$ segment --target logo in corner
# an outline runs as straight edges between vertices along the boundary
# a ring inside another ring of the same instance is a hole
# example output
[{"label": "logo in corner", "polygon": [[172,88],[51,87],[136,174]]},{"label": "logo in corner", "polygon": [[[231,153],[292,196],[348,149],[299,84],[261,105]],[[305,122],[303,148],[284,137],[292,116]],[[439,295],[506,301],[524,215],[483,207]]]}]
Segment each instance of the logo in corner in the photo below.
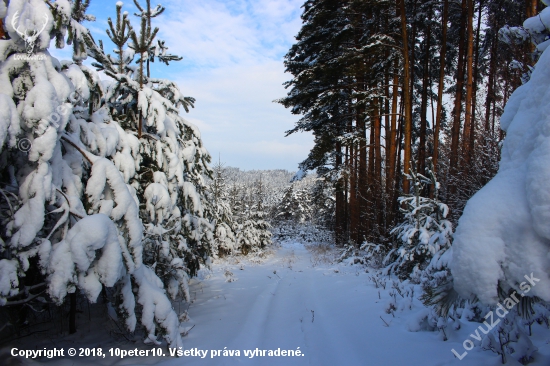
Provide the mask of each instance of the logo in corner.
[{"label": "logo in corner", "polygon": [[38,30],[34,29],[31,30],[27,29],[20,30],[16,23],[19,18],[19,11],[17,11],[12,18],[11,23],[13,28],[25,43],[25,47],[27,55],[26,59],[28,60],[33,58],[32,54],[34,50],[36,41],[40,35],[46,27],[48,23],[49,18],[47,14],[44,14],[44,24],[42,25],[42,29]]}]

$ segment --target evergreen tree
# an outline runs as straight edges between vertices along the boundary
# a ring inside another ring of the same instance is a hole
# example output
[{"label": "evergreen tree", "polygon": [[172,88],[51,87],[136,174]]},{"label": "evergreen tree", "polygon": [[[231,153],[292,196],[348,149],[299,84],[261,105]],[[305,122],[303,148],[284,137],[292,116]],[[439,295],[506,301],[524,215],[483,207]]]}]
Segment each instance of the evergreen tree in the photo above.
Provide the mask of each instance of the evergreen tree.
[{"label": "evergreen tree", "polygon": [[329,181],[328,181],[323,177],[315,179],[313,185],[310,189],[311,191],[310,195],[311,197],[313,222],[323,228],[328,229],[333,229],[335,219],[334,215],[335,211],[335,198]]},{"label": "evergreen tree", "polygon": [[213,255],[224,255],[233,253],[237,249],[236,236],[234,230],[236,226],[229,198],[229,193],[222,164],[219,161],[213,168],[213,177],[209,187],[209,191],[212,203],[214,216],[216,225],[215,232],[215,247],[213,250]]},{"label": "evergreen tree", "polygon": [[[160,261],[166,268],[158,270],[167,283],[168,287],[174,289],[174,283],[180,283],[182,294],[187,294],[185,276],[195,274],[201,262],[207,259],[213,239],[213,230],[205,197],[205,186],[201,174],[211,174],[208,165],[210,157],[202,145],[198,129],[183,119],[178,113],[181,106],[186,110],[195,103],[192,97],[183,97],[176,84],[168,80],[149,78],[142,72],[136,74],[129,64],[133,61],[134,51],[145,54],[144,47],[152,42],[156,33],[148,28],[147,19],[141,18],[140,38],[131,29],[129,37],[124,34],[126,16],[120,14],[119,8],[117,18],[117,29],[113,29],[108,33],[114,41],[119,41],[117,62],[111,63],[112,57],[104,54],[100,48],[94,47],[99,54],[97,67],[116,80],[110,85],[106,94],[107,104],[115,117],[128,128],[137,129],[140,164],[132,183],[141,202],[145,202],[147,207],[141,214],[149,221],[147,233],[151,235],[146,241],[151,247],[146,262],[153,265]],[[123,41],[133,38],[132,50],[123,49]],[[170,264],[174,258],[183,258],[186,266]],[[120,166],[128,166],[121,161]],[[126,70],[121,75],[120,70]]]},{"label": "evergreen tree", "polygon": [[306,188],[298,188],[296,182],[293,182],[287,189],[280,204],[276,208],[276,212],[274,216],[274,221],[285,221],[297,225],[308,223],[312,221],[313,217],[313,209],[310,194]]},{"label": "evergreen tree", "polygon": [[265,188],[261,178],[256,181],[251,186],[244,190],[242,198],[244,203],[237,225],[236,236],[237,244],[242,253],[246,255],[251,252],[257,252],[271,244],[271,234],[270,230],[271,226],[266,220],[266,213],[264,210]]},{"label": "evergreen tree", "polygon": [[[388,255],[388,260],[391,264],[387,270],[397,273],[401,278],[406,278],[415,272],[424,270],[428,265],[433,257],[446,250],[451,246],[452,224],[445,219],[449,211],[447,206],[438,200],[439,183],[436,179],[433,170],[429,170],[430,179],[412,169],[407,175],[415,194],[398,197],[404,221],[397,225],[391,232],[397,240],[397,249],[391,251]],[[421,197],[425,183],[433,186],[434,198]]]},{"label": "evergreen tree", "polygon": [[[126,48],[127,39],[134,38],[132,45],[143,57],[150,49],[155,33],[143,21],[138,40],[118,2],[116,23],[109,20],[109,36],[117,46],[115,58],[106,54],[79,22],[93,18],[83,14],[89,2],[62,2],[48,3],[32,0],[32,7],[24,6],[25,1],[13,0],[9,5],[6,16],[10,38],[0,59],[0,99],[3,103],[0,135],[2,143],[0,172],[2,179],[2,222],[6,230],[1,233],[0,273],[2,278],[0,292],[1,305],[10,306],[32,301],[45,291],[59,305],[69,296],[72,305],[79,290],[91,302],[95,302],[102,287],[116,287],[116,298],[110,298],[131,332],[137,327],[137,313],[147,333],[146,341],[158,343],[157,336],[162,335],[171,347],[181,346],[179,321],[165,292],[175,299],[179,294],[188,298],[187,281],[209,257],[213,243],[212,210],[205,198],[206,190],[202,175],[210,174],[208,153],[202,145],[198,129],[181,118],[179,108],[189,109],[195,99],[182,95],[174,82],[145,76],[133,68],[134,50]],[[51,37],[55,37],[59,46],[68,29],[68,40],[75,43],[73,61],[61,64],[46,52]],[[16,60],[25,49],[24,32],[10,26],[17,23],[44,29],[34,44],[35,60]],[[94,59],[96,68],[112,78],[112,83],[104,87],[95,72],[82,65],[86,54]]]}]

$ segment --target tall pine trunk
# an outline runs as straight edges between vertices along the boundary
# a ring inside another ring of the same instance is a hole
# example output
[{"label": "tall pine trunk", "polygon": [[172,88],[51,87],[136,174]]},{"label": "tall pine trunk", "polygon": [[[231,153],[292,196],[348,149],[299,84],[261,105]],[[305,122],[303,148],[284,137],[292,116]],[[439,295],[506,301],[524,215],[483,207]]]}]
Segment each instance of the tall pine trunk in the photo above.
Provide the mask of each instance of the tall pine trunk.
[{"label": "tall pine trunk", "polygon": [[[336,199],[335,206],[335,232],[336,240],[338,244],[342,244],[344,233],[345,208],[344,203],[344,193],[345,185],[342,177],[336,182],[335,193]],[[340,141],[336,141],[336,155],[335,170],[340,172],[342,163],[342,147]]]},{"label": "tall pine trunk", "polygon": [[[407,31],[407,21],[404,0],[397,0],[399,5],[401,22],[401,30],[403,43],[404,75],[403,85],[404,97],[404,112],[405,116],[404,125],[404,155],[403,170],[405,174],[408,174],[411,160],[411,145],[412,123],[412,103],[410,89],[411,82],[410,71],[411,66],[409,60],[408,38]],[[403,178],[403,189],[404,193],[409,193],[410,187],[409,182],[404,175]]]},{"label": "tall pine trunk", "polygon": [[375,228],[374,232],[378,234],[382,233],[382,216],[383,205],[381,185],[382,164],[381,147],[381,128],[380,105],[378,98],[374,98],[374,114],[373,125],[371,126],[373,139],[371,143],[374,159],[374,163],[373,176],[371,180],[373,188],[372,193],[374,197],[374,222]]},{"label": "tall pine trunk", "polygon": [[436,117],[434,129],[434,140],[433,163],[434,169],[436,172],[438,168],[439,150],[439,138],[441,125],[443,106],[443,95],[445,72],[447,41],[448,6],[448,0],[444,0],[442,20],[442,44],[440,54],[440,69],[438,85],[438,95]]},{"label": "tall pine trunk", "polygon": [[483,0],[480,0],[479,4],[477,24],[476,30],[475,51],[474,63],[473,70],[474,74],[473,78],[472,97],[472,106],[470,132],[470,159],[474,159],[475,145],[476,121],[477,92],[479,79],[479,73],[478,69],[479,65],[479,55],[481,24],[481,20],[483,4]]},{"label": "tall pine trunk", "polygon": [[389,156],[388,163],[386,167],[386,194],[388,198],[387,206],[387,217],[386,221],[388,225],[393,222],[394,212],[395,188],[396,164],[398,140],[397,139],[397,122],[398,114],[397,116],[398,104],[398,90],[399,76],[397,67],[399,62],[396,59],[395,64],[392,91],[391,120],[389,138],[386,134],[386,139],[390,142],[389,147],[389,154],[388,151],[388,147],[386,147],[386,152]]},{"label": "tall pine trunk", "polygon": [[495,99],[494,90],[496,66],[497,58],[498,46],[498,35],[495,31],[492,37],[492,42],[490,52],[489,72],[488,77],[488,82],[486,99],[485,104],[485,132],[491,131],[491,108]]},{"label": "tall pine trunk", "polygon": [[[454,181],[457,177],[458,169],[460,133],[462,109],[462,102],[464,78],[464,73],[465,59],[464,55],[465,41],[464,32],[460,32],[459,39],[458,65],[457,70],[457,79],[455,99],[453,122],[451,133],[450,170],[451,180],[449,190],[451,194],[456,193],[456,185]],[[464,29],[466,22],[467,8],[466,0],[462,0],[460,29]]]},{"label": "tall pine trunk", "polygon": [[462,152],[464,160],[463,172],[467,175],[471,159],[471,142],[470,138],[472,121],[472,110],[473,88],[473,50],[474,46],[473,35],[473,23],[474,5],[473,0],[468,0],[467,3],[468,12],[467,23],[467,46],[466,67],[467,71],[466,82],[465,116],[462,143],[463,145]]},{"label": "tall pine trunk", "polygon": [[[431,21],[428,21],[427,31],[426,32],[425,47],[423,67],[422,89],[421,106],[421,120],[419,138],[420,138],[418,150],[418,173],[425,174],[426,152],[427,117],[428,99],[428,90],[432,88],[429,84],[429,61],[431,56],[430,52],[431,30]],[[428,19],[431,19],[432,9],[430,5],[428,12]]]}]

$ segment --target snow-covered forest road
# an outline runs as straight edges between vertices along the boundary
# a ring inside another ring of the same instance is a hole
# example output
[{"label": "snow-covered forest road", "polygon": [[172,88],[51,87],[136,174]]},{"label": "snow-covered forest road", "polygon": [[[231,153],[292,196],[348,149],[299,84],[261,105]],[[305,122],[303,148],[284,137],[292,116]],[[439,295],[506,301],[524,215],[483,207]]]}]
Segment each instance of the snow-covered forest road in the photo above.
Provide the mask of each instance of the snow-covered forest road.
[{"label": "snow-covered forest road", "polygon": [[[461,361],[454,357],[451,348],[464,353],[462,344],[474,327],[467,324],[459,331],[448,334],[449,341],[442,341],[437,332],[410,332],[407,325],[422,309],[418,303],[412,310],[397,311],[394,317],[384,311],[389,299],[390,284],[379,292],[368,278],[372,275],[354,266],[326,263],[324,254],[317,251],[310,252],[302,244],[286,243],[272,257],[260,264],[244,263],[216,266],[211,277],[192,286],[190,295],[197,298],[189,310],[192,324],[197,324],[184,339],[185,349],[218,350],[240,350],[241,357],[217,357],[212,359],[210,353],[203,359],[196,357],[185,357],[184,365],[394,365],[427,365],[500,365],[500,359],[492,352],[473,350]],[[296,350],[299,346],[304,357],[245,357],[243,350]],[[181,359],[173,359],[160,363],[167,366],[183,364]],[[550,344],[539,348],[542,353],[550,354]],[[549,365],[543,361],[534,365]]]},{"label": "snow-covered forest road", "polygon": [[[393,316],[385,311],[392,299],[392,281],[388,280],[385,288],[376,288],[368,273],[359,265],[352,266],[334,261],[335,253],[326,247],[309,247],[293,242],[286,242],[265,259],[236,257],[215,261],[211,271],[201,270],[198,277],[193,279],[190,287],[192,302],[188,308],[189,321],[183,324],[188,328],[192,328],[184,339],[184,350],[194,354],[178,358],[169,356],[166,348],[162,347],[167,357],[96,357],[74,357],[34,360],[41,364],[61,366],[96,365],[160,365],[164,366],[189,365],[245,365],[386,366],[501,366],[500,357],[489,351],[482,351],[477,346],[459,361],[452,352],[453,347],[460,355],[465,352],[463,345],[479,324],[470,322],[462,322],[460,330],[453,330],[451,323],[446,330],[449,341],[443,341],[438,331],[410,332],[410,328],[418,327],[418,319],[427,311],[414,294],[412,306],[407,305],[407,299],[395,294],[398,304]],[[153,348],[138,341],[133,343],[108,337],[98,338],[98,331],[86,332],[87,324],[81,321],[81,330],[71,338],[38,344],[17,345],[21,348],[62,347],[102,347],[104,353],[111,347],[129,350],[137,348],[146,350]],[[534,340],[539,352],[533,365],[546,366],[550,364],[550,342],[543,328],[534,326]],[[298,347],[303,356],[269,357],[267,351],[278,349],[297,352]],[[254,351],[254,358],[244,352],[266,349],[264,357]],[[239,356],[223,356],[224,349],[227,353],[239,351]],[[34,361],[18,358],[26,365],[37,365]],[[180,308],[176,303],[176,312],[186,312],[183,301]],[[212,357],[212,350],[219,350],[220,357]],[[511,358],[507,365],[521,365]],[[196,351],[202,351],[204,356],[197,355]]]}]

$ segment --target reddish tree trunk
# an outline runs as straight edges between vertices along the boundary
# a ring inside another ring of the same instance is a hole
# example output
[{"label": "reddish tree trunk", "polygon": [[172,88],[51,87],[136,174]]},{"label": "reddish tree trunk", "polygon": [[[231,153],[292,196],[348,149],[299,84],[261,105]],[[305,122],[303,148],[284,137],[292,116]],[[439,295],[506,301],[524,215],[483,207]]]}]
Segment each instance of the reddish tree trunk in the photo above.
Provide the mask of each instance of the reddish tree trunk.
[{"label": "reddish tree trunk", "polygon": [[[411,143],[412,121],[412,105],[410,89],[411,84],[409,54],[408,45],[407,24],[404,0],[398,0],[398,3],[400,11],[401,25],[402,38],[403,42],[404,74],[403,88],[404,94],[404,108],[405,112],[404,131],[404,160],[403,164],[404,168],[404,173],[408,175],[411,158]],[[409,193],[410,188],[409,181],[403,176],[403,189],[405,193]]]},{"label": "reddish tree trunk", "polygon": [[[456,178],[458,171],[459,146],[462,108],[462,101],[464,78],[464,55],[465,41],[464,32],[460,32],[459,39],[458,65],[457,76],[457,88],[455,97],[454,116],[451,134],[450,168],[450,176]],[[466,17],[467,13],[466,0],[462,0],[461,29],[463,29],[466,24]],[[451,182],[449,189],[450,193],[452,194],[456,192],[456,187],[454,182]]]},{"label": "reddish tree trunk", "polygon": [[466,92],[465,115],[462,144],[463,144],[463,150],[464,164],[463,171],[467,174],[471,160],[471,142],[470,138],[472,119],[472,109],[473,87],[473,50],[474,46],[473,37],[473,21],[474,7],[473,0],[468,0],[467,34],[467,49],[466,66],[467,70],[466,83]]},{"label": "reddish tree trunk", "polygon": [[439,138],[442,115],[444,79],[445,77],[445,61],[447,45],[447,34],[448,12],[448,0],[444,0],[442,26],[443,26],[442,33],[442,47],[440,53],[440,70],[438,86],[438,96],[436,118],[434,129],[434,140],[433,163],[436,172],[438,168],[439,148]]},{"label": "reddish tree trunk", "polygon": [[[429,85],[429,63],[430,55],[431,27],[431,21],[428,24],[426,35],[426,46],[424,58],[423,73],[422,88],[421,111],[420,138],[418,150],[418,173],[424,174],[425,170],[426,154],[426,143],[427,121],[428,95],[428,90],[431,85]],[[430,6],[428,13],[428,18],[431,19],[432,10]]]}]

